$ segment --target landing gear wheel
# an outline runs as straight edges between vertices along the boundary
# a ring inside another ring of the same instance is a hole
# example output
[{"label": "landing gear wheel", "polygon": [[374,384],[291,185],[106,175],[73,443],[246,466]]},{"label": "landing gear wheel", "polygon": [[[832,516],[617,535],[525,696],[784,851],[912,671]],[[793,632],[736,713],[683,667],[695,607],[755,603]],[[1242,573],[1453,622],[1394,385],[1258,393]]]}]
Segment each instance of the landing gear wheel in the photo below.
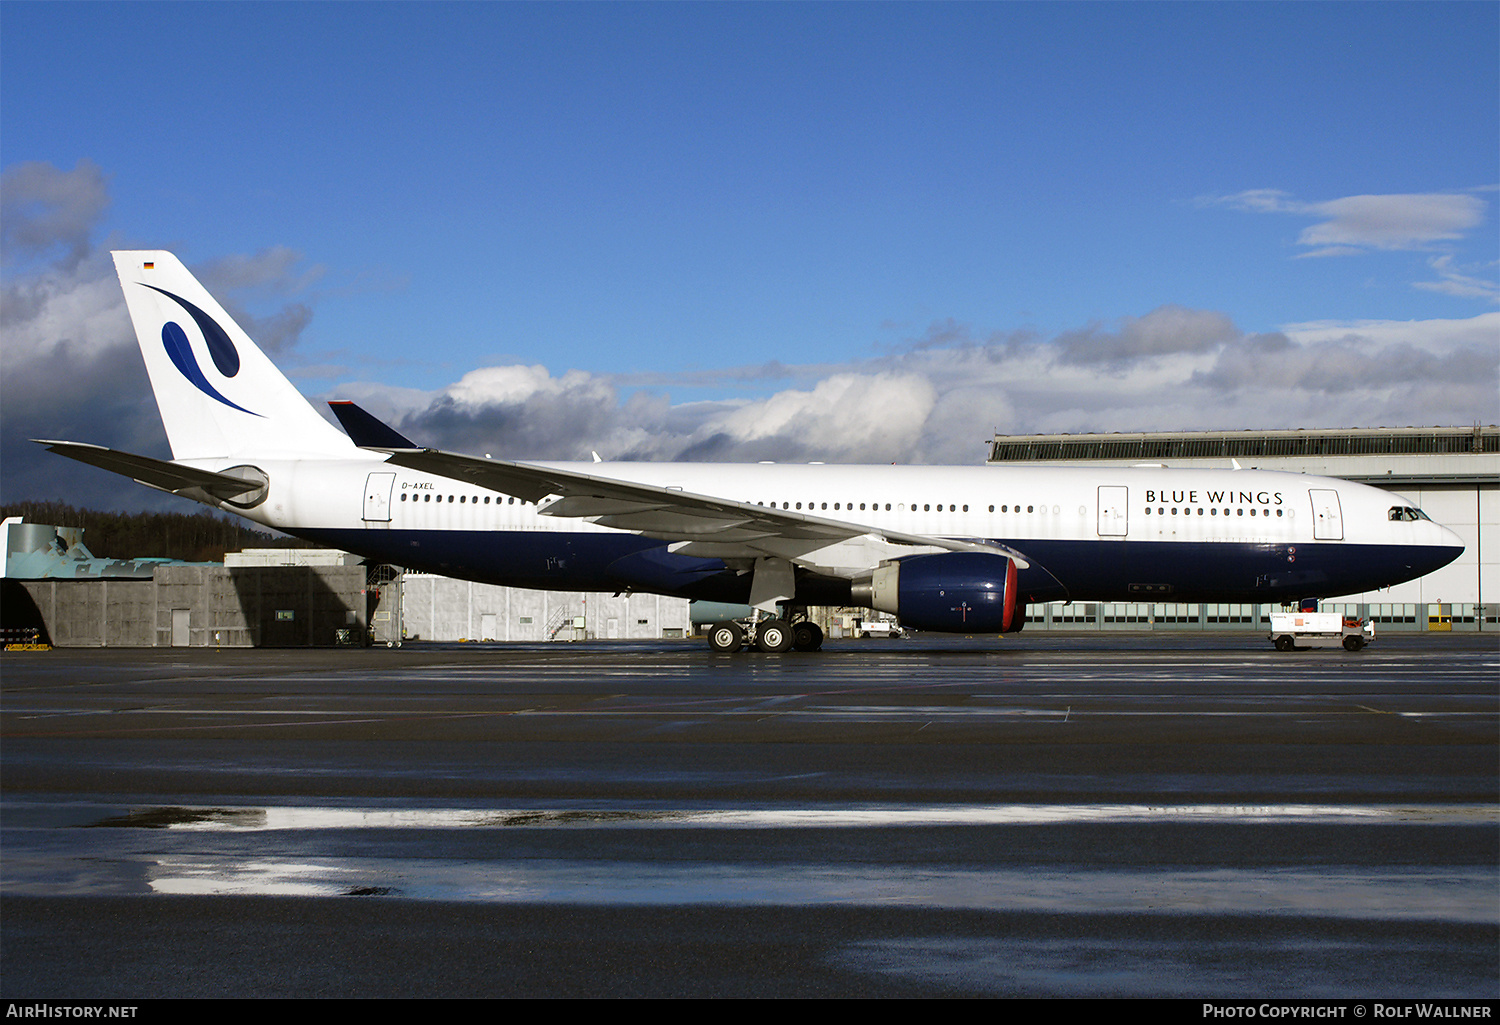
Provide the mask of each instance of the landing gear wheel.
[{"label": "landing gear wheel", "polygon": [[772,653],[784,653],[793,647],[793,631],[784,620],[770,619],[759,622],[756,632],[756,647],[763,652]]},{"label": "landing gear wheel", "polygon": [[1363,638],[1351,635],[1343,638],[1343,647],[1348,651],[1352,652],[1359,651],[1363,646]]},{"label": "landing gear wheel", "polygon": [[1288,636],[1281,636],[1276,639],[1275,644],[1276,650],[1284,652],[1290,651],[1294,649],[1295,645],[1292,637]]},{"label": "landing gear wheel", "polygon": [[823,632],[817,624],[806,621],[802,621],[795,624],[792,628],[793,648],[798,651],[816,651],[820,649],[824,638]]},{"label": "landing gear wheel", "polygon": [[724,621],[715,624],[711,629],[708,636],[710,646],[713,651],[721,653],[733,653],[739,651],[744,645],[744,634],[738,625],[731,621]]}]

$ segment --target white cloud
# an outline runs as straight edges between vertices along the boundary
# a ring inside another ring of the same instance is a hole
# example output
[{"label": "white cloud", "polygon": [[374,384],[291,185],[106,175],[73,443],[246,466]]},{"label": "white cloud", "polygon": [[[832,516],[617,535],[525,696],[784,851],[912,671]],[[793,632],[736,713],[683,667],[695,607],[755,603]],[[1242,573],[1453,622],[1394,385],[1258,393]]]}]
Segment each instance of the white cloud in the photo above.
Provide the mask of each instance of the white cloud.
[{"label": "white cloud", "polygon": [[1315,345],[1350,341],[1378,346],[1407,344],[1437,352],[1447,352],[1455,348],[1468,347],[1479,349],[1500,347],[1500,313],[1486,313],[1471,318],[1412,321],[1315,321],[1283,325],[1281,332],[1302,345]]},{"label": "white cloud", "polygon": [[928,379],[916,374],[878,374],[840,373],[819,382],[811,391],[785,390],[763,400],[750,403],[703,424],[702,431],[727,434],[743,443],[775,439],[798,440],[809,452],[826,451],[828,459],[909,459],[936,401],[936,390]]},{"label": "white cloud", "polygon": [[445,394],[463,406],[478,407],[498,405],[517,405],[540,396],[556,397],[574,393],[587,400],[613,402],[615,397],[613,387],[583,371],[570,370],[561,378],[553,378],[545,365],[491,367],[478,369],[465,374],[460,380],[444,390]]},{"label": "white cloud", "polygon": [[77,356],[94,357],[112,348],[135,343],[124,301],[108,253],[92,253],[68,267],[57,265],[6,283],[0,294],[0,327],[4,332],[3,362],[8,365],[45,358],[65,349]]},{"label": "white cloud", "polygon": [[1299,244],[1310,246],[1361,246],[1382,249],[1424,249],[1439,241],[1457,240],[1483,220],[1486,204],[1475,196],[1460,194],[1406,194],[1402,195],[1365,195],[1348,197],[1308,206],[1306,211],[1329,219],[1304,229],[1299,238]]},{"label": "white cloud", "polygon": [[[1500,283],[1493,279],[1485,279],[1462,273],[1453,267],[1451,255],[1446,254],[1429,259],[1429,264],[1439,275],[1440,280],[1428,282],[1413,282],[1414,287],[1460,297],[1485,299],[1493,303],[1500,303]],[[1492,261],[1488,266],[1493,271],[1497,265]]]},{"label": "white cloud", "polygon": [[1301,231],[1297,244],[1313,248],[1304,257],[1346,255],[1372,250],[1426,250],[1438,243],[1458,240],[1484,220],[1488,204],[1474,195],[1463,193],[1360,195],[1313,203],[1298,201],[1282,191],[1263,189],[1203,201],[1253,212],[1295,214],[1322,219]]},{"label": "white cloud", "polygon": [[[485,368],[467,374],[397,426],[419,443],[525,459],[586,459],[593,448],[610,458],[648,459],[970,463],[982,458],[982,443],[994,433],[1358,426],[1495,422],[1500,388],[1500,312],[1452,320],[1310,322],[1265,335],[1246,335],[1221,312],[1167,308],[1046,338],[998,333],[985,337],[960,325],[945,324],[925,337],[947,340],[850,364],[776,368],[774,379],[812,382],[758,397],[673,405],[661,391],[636,391],[622,402],[614,379],[573,371],[556,378],[539,365]],[[725,368],[724,379],[743,383],[764,380],[763,367]],[[671,375],[660,374],[651,387],[671,388]],[[701,387],[700,372],[682,378]]]}]

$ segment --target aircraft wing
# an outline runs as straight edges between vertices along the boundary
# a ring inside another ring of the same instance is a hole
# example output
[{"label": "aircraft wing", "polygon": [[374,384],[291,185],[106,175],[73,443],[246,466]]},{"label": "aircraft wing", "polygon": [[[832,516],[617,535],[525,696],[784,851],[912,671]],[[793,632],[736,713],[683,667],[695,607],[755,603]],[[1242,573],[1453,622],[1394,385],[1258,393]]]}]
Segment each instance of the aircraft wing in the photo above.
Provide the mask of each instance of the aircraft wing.
[{"label": "aircraft wing", "polygon": [[202,501],[233,500],[265,487],[264,479],[252,479],[204,470],[169,461],[134,454],[85,443],[32,439],[52,452],[126,476],[154,488]]},{"label": "aircraft wing", "polygon": [[662,487],[526,463],[480,458],[430,449],[380,449],[391,452],[389,464],[459,480],[538,503],[541,515],[572,517],[668,541],[673,552],[725,560],[778,558],[837,576],[853,576],[893,557],[944,551],[979,552],[1006,557],[1024,570],[1030,563],[1016,550],[979,539],[958,539],[906,533]]}]

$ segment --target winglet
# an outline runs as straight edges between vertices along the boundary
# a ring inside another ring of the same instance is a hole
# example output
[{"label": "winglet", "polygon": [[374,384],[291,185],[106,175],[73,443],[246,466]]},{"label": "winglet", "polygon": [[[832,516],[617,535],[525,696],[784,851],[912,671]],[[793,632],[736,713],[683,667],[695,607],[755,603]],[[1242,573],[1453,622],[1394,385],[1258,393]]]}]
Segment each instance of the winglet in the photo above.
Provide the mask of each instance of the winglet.
[{"label": "winglet", "polygon": [[355,445],[361,448],[388,449],[416,449],[420,447],[392,428],[349,400],[332,400],[328,404],[343,428]]}]

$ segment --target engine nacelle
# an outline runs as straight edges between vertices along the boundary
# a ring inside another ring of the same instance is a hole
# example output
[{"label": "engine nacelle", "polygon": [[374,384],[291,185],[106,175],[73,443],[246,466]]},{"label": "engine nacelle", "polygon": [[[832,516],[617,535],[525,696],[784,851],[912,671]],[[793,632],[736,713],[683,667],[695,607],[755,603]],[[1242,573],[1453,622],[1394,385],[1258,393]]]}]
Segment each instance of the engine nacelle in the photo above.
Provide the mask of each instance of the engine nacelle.
[{"label": "engine nacelle", "polygon": [[1016,564],[1003,556],[980,553],[954,552],[911,557],[883,564],[874,570],[868,582],[854,584],[853,601],[896,615],[904,625],[918,629],[962,633],[1001,633],[1018,631],[1024,622],[1024,605],[1018,612]]}]

